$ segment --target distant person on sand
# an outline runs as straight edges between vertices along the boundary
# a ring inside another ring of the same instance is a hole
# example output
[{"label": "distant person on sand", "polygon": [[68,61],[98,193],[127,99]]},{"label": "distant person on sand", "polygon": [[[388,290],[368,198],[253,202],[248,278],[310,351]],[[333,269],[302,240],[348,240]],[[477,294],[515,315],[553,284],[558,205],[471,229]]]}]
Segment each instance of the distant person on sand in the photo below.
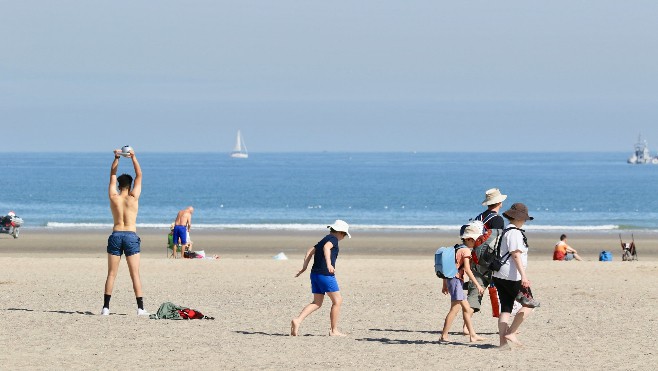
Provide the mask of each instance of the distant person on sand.
[{"label": "distant person on sand", "polygon": [[109,315],[109,306],[114,284],[122,254],[125,254],[136,298],[138,315],[148,315],[149,313],[144,309],[141,283],[139,271],[140,259],[140,239],[136,233],[136,224],[142,181],[142,171],[132,148],[127,157],[132,160],[135,173],[134,185],[132,176],[126,174],[116,177],[121,150],[114,150],[114,160],[111,166],[109,186],[109,195],[110,206],[114,221],[113,232],[108,239],[107,251],[108,255],[108,271],[105,288],[104,302],[101,315]]},{"label": "distant person on sand", "polygon": [[553,255],[553,261],[570,261],[574,259],[578,261],[582,261],[581,257],[578,255],[577,251],[567,244],[567,237],[564,233],[560,237],[560,241],[555,245],[555,249]]},{"label": "distant person on sand", "polygon": [[323,303],[325,294],[332,300],[332,306],[330,312],[330,336],[347,336],[338,330],[338,319],[339,319],[342,300],[335,274],[336,261],[338,256],[339,250],[338,242],[344,239],[345,236],[352,238],[348,231],[349,226],[344,220],[336,220],[333,225],[326,226],[330,230],[329,234],[308,250],[305,255],[302,269],[294,276],[298,278],[306,269],[312,257],[314,260],[310,275],[313,298],[313,302],[304,307],[299,316],[291,321],[291,336],[298,336],[299,331],[299,327],[306,317],[321,307]]},{"label": "distant person on sand", "polygon": [[[502,215],[510,221],[505,229],[500,244],[500,256],[504,262],[501,268],[493,274],[493,280],[497,289],[501,308],[498,324],[501,347],[507,345],[508,341],[517,345],[522,345],[517,337],[517,332],[524,319],[528,317],[534,308],[539,306],[538,302],[533,299],[530,289],[531,283],[526,273],[528,250],[527,239],[522,228],[527,220],[535,219],[528,215],[528,208],[523,203],[515,203]],[[523,306],[516,314],[511,326],[508,322],[512,312],[515,300],[520,302]]]},{"label": "distant person on sand", "polygon": [[464,294],[464,275],[466,274],[476,287],[481,296],[485,289],[476,281],[472,271],[470,263],[471,257],[471,249],[475,246],[475,241],[482,233],[481,224],[469,223],[461,234],[462,244],[456,251],[456,263],[458,271],[456,276],[451,278],[444,278],[442,293],[447,295],[449,293],[451,298],[450,309],[445,319],[440,341],[448,341],[449,330],[454,320],[461,309],[464,322],[470,337],[471,342],[481,341],[486,339],[477,335],[473,327],[471,319],[473,312]]},{"label": "distant person on sand", "polygon": [[[173,241],[174,245],[181,244],[181,258],[184,257],[184,252],[190,249],[190,246],[188,238],[188,233],[191,228],[191,223],[192,215],[194,212],[194,208],[191,206],[186,207],[188,208],[179,211],[175,220],[174,224],[173,237]],[[178,254],[174,254],[174,258],[176,258]]]},{"label": "distant person on sand", "polygon": [[[492,234],[497,235],[504,229],[505,222],[502,216],[498,214],[507,195],[502,194],[498,188],[492,188],[485,191],[485,198],[481,205],[488,207],[487,209],[474,218],[482,222],[488,230],[492,230]],[[468,292],[467,297],[468,303],[475,313],[480,311],[483,295],[478,289],[476,283],[485,288],[490,285],[492,272],[480,265],[476,264],[474,260],[470,258],[470,264],[475,280],[468,280],[467,287]],[[463,331],[465,335],[469,334],[466,324],[464,324]]]}]

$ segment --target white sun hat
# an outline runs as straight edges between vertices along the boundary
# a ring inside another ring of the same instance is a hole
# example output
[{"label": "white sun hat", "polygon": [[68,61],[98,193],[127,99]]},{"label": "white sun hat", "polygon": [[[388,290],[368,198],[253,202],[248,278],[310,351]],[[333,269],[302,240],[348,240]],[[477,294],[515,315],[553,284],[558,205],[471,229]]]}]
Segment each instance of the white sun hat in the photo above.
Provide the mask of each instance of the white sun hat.
[{"label": "white sun hat", "polygon": [[482,222],[478,221],[473,221],[466,226],[463,232],[460,237],[463,239],[471,238],[475,240],[482,235],[482,230],[483,226]]},{"label": "white sun hat", "polygon": [[496,204],[503,201],[507,198],[507,195],[503,195],[498,188],[491,188],[485,192],[485,199],[482,203],[483,206],[486,206]]},{"label": "white sun hat", "polygon": [[336,231],[343,232],[347,233],[348,238],[351,238],[351,236],[349,232],[348,233],[349,228],[349,224],[342,220],[336,220],[332,225],[328,225],[327,228],[331,228]]}]

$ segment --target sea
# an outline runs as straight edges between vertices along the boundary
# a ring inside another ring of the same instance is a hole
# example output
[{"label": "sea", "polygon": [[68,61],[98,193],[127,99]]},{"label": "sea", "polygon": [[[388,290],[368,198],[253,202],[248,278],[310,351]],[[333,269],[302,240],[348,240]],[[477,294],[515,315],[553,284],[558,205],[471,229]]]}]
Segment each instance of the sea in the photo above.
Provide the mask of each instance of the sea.
[{"label": "sea", "polygon": [[[339,219],[347,220],[353,233],[363,230],[395,231],[436,230],[453,231],[483,210],[482,203],[486,189],[497,187],[508,196],[503,209],[516,202],[525,202],[535,220],[527,224],[527,229],[565,231],[658,231],[658,165],[631,165],[626,163],[628,153],[468,153],[342,153],[319,152],[315,153],[250,153],[249,159],[233,159],[226,153],[138,153],[138,159],[144,172],[137,228],[167,228],[179,210],[190,205],[195,207],[193,228],[203,229],[292,230],[313,230]],[[113,153],[3,153],[0,165],[0,215],[11,210],[24,219],[24,229],[111,228],[112,220],[108,202],[108,183]],[[118,172],[133,174],[132,162],[121,158]]]}]

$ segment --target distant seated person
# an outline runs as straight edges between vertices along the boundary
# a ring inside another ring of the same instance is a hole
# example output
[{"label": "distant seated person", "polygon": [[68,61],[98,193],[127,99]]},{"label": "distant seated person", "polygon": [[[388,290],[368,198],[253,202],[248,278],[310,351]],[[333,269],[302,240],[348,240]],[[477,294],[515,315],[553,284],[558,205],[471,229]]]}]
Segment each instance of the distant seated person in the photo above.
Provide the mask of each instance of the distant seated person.
[{"label": "distant seated person", "polygon": [[578,261],[582,260],[580,256],[578,255],[577,251],[567,244],[567,237],[564,233],[560,237],[560,241],[556,244],[553,256],[553,260],[558,261],[569,261],[574,259]]}]

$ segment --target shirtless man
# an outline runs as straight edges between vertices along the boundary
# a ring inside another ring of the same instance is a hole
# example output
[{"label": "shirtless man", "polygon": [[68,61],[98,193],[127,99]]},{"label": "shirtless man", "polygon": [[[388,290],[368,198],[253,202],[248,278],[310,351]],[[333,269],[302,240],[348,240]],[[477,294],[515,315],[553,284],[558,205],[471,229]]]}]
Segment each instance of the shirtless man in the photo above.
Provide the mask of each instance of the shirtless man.
[{"label": "shirtless man", "polygon": [[[173,232],[173,240],[174,246],[180,243],[182,247],[181,252],[181,258],[184,258],[184,250],[189,250],[190,246],[190,242],[187,237],[191,226],[191,221],[194,210],[193,206],[188,206],[187,208],[179,211],[175,220],[174,224],[175,224]],[[174,258],[176,258],[176,254],[174,254]]]},{"label": "shirtless man", "polygon": [[138,307],[136,315],[148,315],[149,313],[144,309],[141,283],[139,274],[140,254],[140,239],[136,233],[136,219],[138,212],[138,203],[141,192],[142,178],[141,168],[132,149],[127,157],[132,160],[135,173],[134,186],[132,177],[126,173],[116,177],[121,150],[117,149],[114,153],[114,159],[111,168],[108,197],[109,195],[110,206],[114,221],[113,232],[108,239],[107,251],[108,255],[108,272],[105,287],[104,302],[101,315],[109,315],[109,304],[122,253],[125,254]]},{"label": "shirtless man", "polygon": [[562,261],[569,261],[574,259],[578,261],[582,261],[582,258],[578,255],[577,251],[567,244],[567,237],[564,233],[560,237],[560,241],[556,244],[554,249],[553,260]]}]

